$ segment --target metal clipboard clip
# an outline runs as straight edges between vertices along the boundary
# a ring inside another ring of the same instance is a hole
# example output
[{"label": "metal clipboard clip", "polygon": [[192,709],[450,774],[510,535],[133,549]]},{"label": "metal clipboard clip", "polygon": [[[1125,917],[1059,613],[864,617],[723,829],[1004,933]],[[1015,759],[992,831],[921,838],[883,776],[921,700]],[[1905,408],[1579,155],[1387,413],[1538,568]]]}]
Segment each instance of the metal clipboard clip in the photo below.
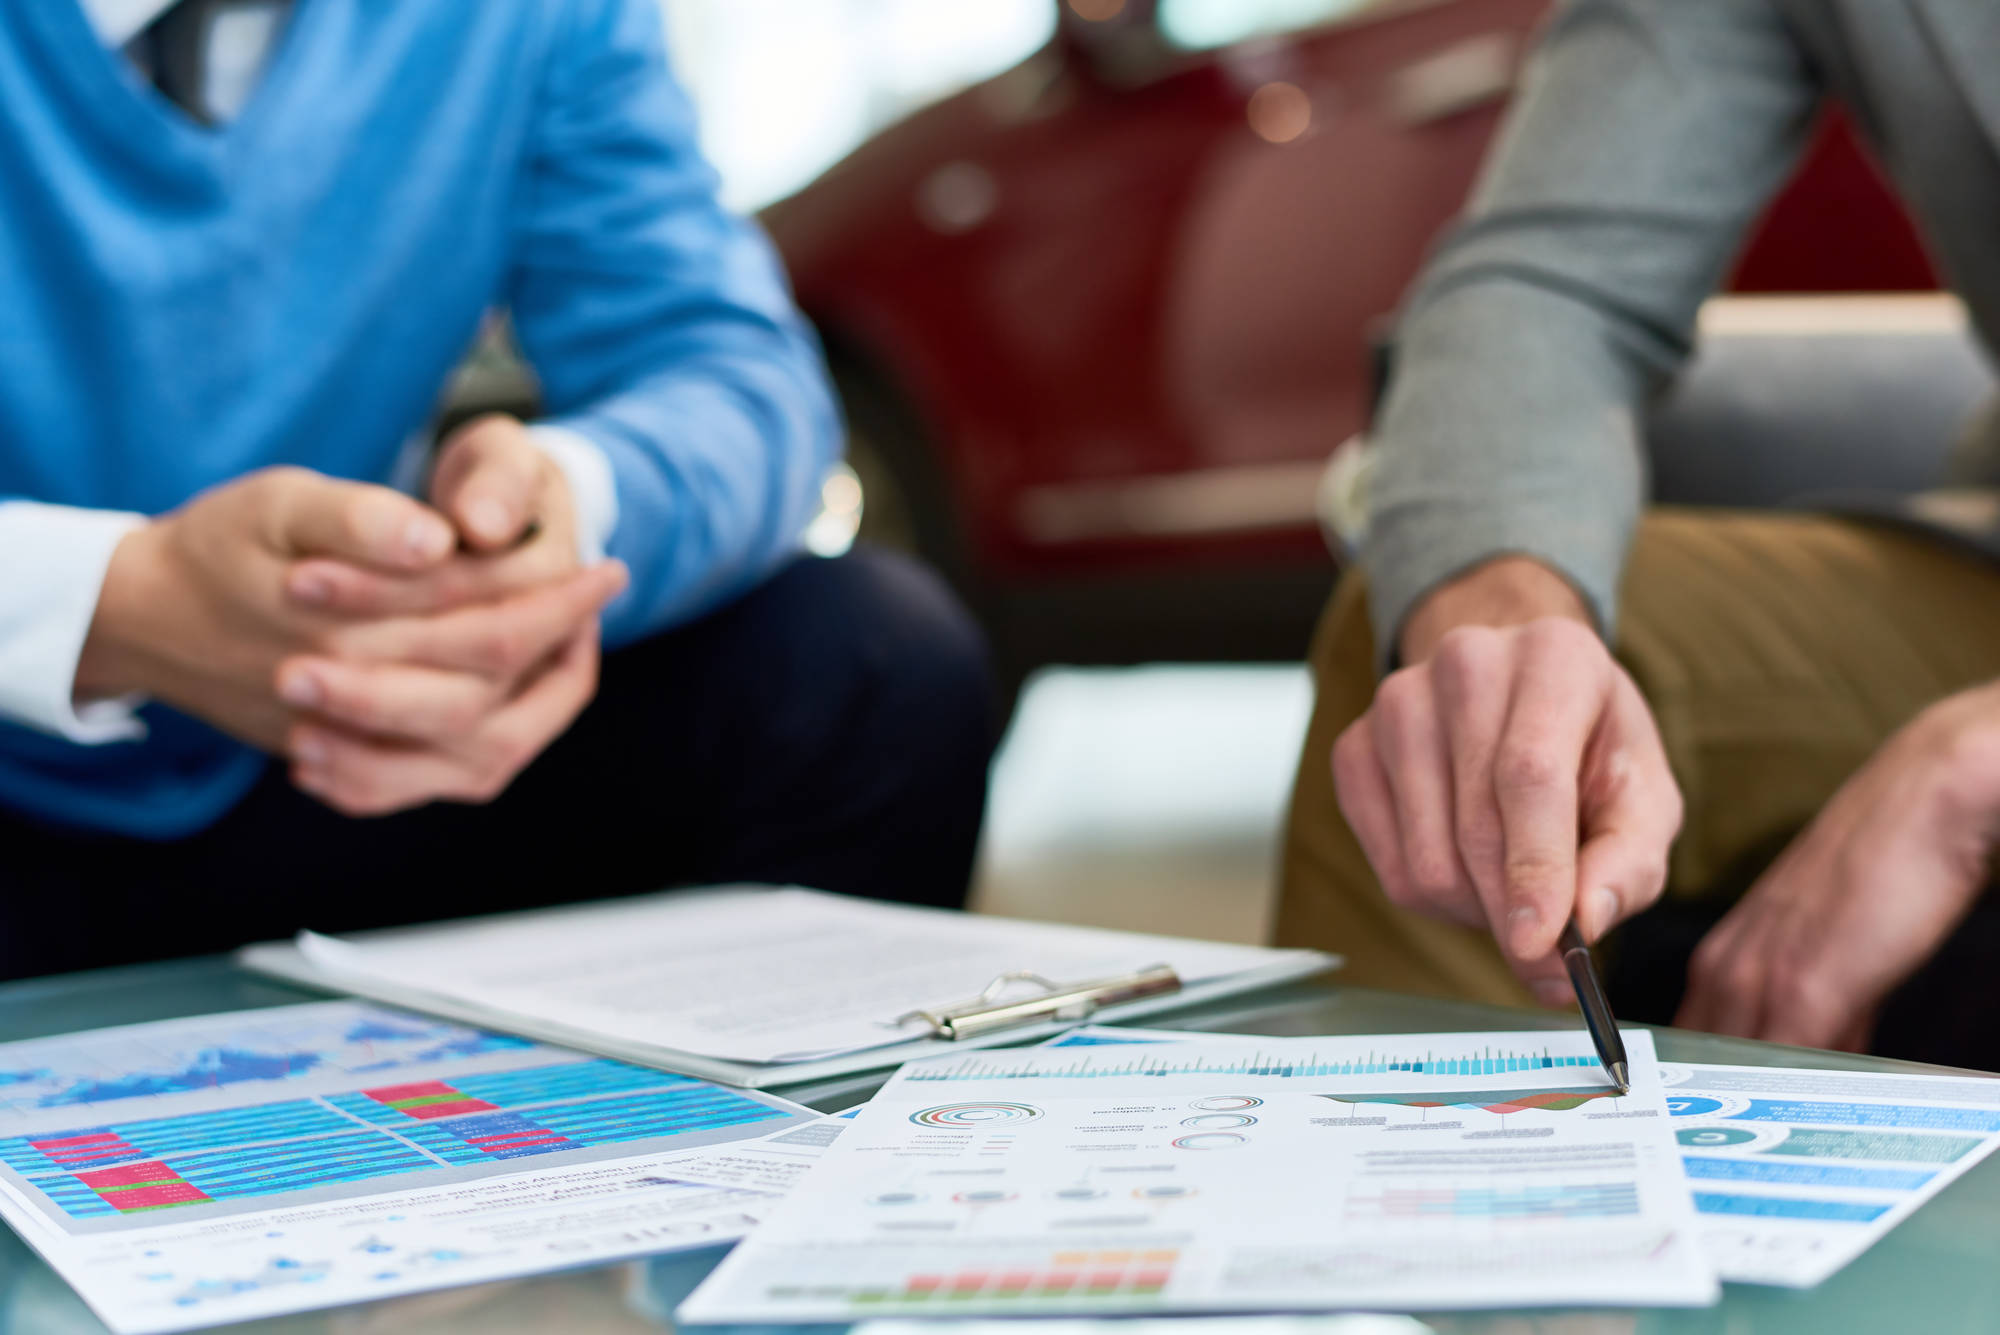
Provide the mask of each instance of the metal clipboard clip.
[{"label": "metal clipboard clip", "polygon": [[[959,1003],[910,1011],[895,1022],[902,1026],[919,1019],[929,1025],[934,1036],[949,1040],[974,1038],[1000,1030],[1047,1020],[1082,1020],[1108,1005],[1177,992],[1183,984],[1174,969],[1162,963],[1119,977],[1063,984],[1029,971],[1013,971],[997,976],[974,998]],[[1010,1000],[1000,1000],[1011,984],[1028,983],[1044,990],[1034,995]]]}]

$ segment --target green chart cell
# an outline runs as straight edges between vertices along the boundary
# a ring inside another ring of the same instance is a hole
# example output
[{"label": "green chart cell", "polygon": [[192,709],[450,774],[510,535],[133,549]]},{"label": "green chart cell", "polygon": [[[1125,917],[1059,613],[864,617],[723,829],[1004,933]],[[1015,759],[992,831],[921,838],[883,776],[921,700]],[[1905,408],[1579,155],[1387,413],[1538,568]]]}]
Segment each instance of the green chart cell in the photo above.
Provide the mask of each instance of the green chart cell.
[{"label": "green chart cell", "polygon": [[1981,1144],[1980,1138],[1966,1137],[1793,1128],[1782,1143],[1762,1152],[1767,1154],[1819,1158],[1878,1160],[1943,1164],[1953,1162],[1974,1150]]}]

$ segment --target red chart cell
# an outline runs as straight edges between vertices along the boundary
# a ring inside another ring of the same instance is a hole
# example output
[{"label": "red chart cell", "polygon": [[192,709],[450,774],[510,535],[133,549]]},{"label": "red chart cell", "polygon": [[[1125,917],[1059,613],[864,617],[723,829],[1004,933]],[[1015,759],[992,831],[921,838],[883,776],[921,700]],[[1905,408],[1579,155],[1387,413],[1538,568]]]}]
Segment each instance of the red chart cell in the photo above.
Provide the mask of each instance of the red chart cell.
[{"label": "red chart cell", "polygon": [[426,1081],[361,1091],[366,1097],[415,1119],[430,1120],[478,1112],[495,1111],[499,1106],[471,1096],[442,1081]]},{"label": "red chart cell", "polygon": [[204,1202],[212,1199],[163,1162],[155,1160],[78,1173],[77,1178],[117,1210],[124,1213]]}]

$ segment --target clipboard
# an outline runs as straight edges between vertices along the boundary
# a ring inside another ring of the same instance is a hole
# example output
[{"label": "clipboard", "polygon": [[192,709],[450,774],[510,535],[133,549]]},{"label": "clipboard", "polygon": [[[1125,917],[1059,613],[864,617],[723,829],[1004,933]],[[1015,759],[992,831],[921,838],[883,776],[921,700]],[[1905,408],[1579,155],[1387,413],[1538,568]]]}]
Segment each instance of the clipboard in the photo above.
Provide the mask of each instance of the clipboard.
[{"label": "clipboard", "polygon": [[[1075,1022],[1089,1018],[1105,1006],[1178,993],[1183,983],[1173,967],[1161,963],[1115,977],[1061,984],[1026,969],[998,974],[977,996],[961,1002],[910,1011],[897,1019],[898,1026],[921,1020],[930,1027],[932,1037],[952,1041],[974,1039],[1016,1027],[1052,1021]],[[1002,995],[1015,984],[1027,984],[1041,990],[1028,996],[1006,1001]]]},{"label": "clipboard", "polygon": [[[1032,1041],[1085,1019],[1117,1023],[1300,979],[1338,966],[1339,958],[1307,950],[1283,950],[978,916],[862,900],[796,888],[746,885],[693,889],[372,933],[345,940],[313,936],[249,947],[238,958],[260,973],[627,1061],[748,1088],[771,1088],[841,1077],[989,1044]],[[760,1035],[735,1051],[702,1027],[702,1006],[765,1005],[764,971],[772,969],[768,925],[793,924],[779,947],[820,974],[830,1016],[809,1016],[819,1031],[796,1037],[782,1030],[806,998],[795,981],[776,991],[779,1019],[763,1022],[780,1036]],[[940,957],[925,985],[894,989],[880,985],[876,952],[893,947],[908,954],[913,939]],[[717,949],[736,952],[731,995],[717,994],[710,975]],[[977,995],[939,1004],[939,991],[975,987]],[[691,931],[705,942],[689,970]],[[1160,961],[1126,974],[1131,961]]]}]

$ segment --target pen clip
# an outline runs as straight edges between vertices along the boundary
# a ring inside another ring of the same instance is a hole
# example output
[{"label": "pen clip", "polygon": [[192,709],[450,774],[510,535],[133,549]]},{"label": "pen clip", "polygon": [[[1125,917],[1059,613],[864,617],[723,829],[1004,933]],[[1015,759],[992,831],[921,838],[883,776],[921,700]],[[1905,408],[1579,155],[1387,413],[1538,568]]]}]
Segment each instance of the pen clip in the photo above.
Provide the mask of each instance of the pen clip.
[{"label": "pen clip", "polygon": [[[1010,971],[996,976],[975,998],[946,1005],[913,1010],[896,1019],[899,1026],[918,1019],[929,1025],[935,1037],[954,1041],[1045,1020],[1084,1020],[1106,1005],[1176,992],[1183,986],[1175,970],[1161,963],[1124,976],[1067,984],[1058,983],[1032,971]],[[1000,999],[1011,985],[1025,983],[1041,989],[1038,993],[1010,1001]]]}]

